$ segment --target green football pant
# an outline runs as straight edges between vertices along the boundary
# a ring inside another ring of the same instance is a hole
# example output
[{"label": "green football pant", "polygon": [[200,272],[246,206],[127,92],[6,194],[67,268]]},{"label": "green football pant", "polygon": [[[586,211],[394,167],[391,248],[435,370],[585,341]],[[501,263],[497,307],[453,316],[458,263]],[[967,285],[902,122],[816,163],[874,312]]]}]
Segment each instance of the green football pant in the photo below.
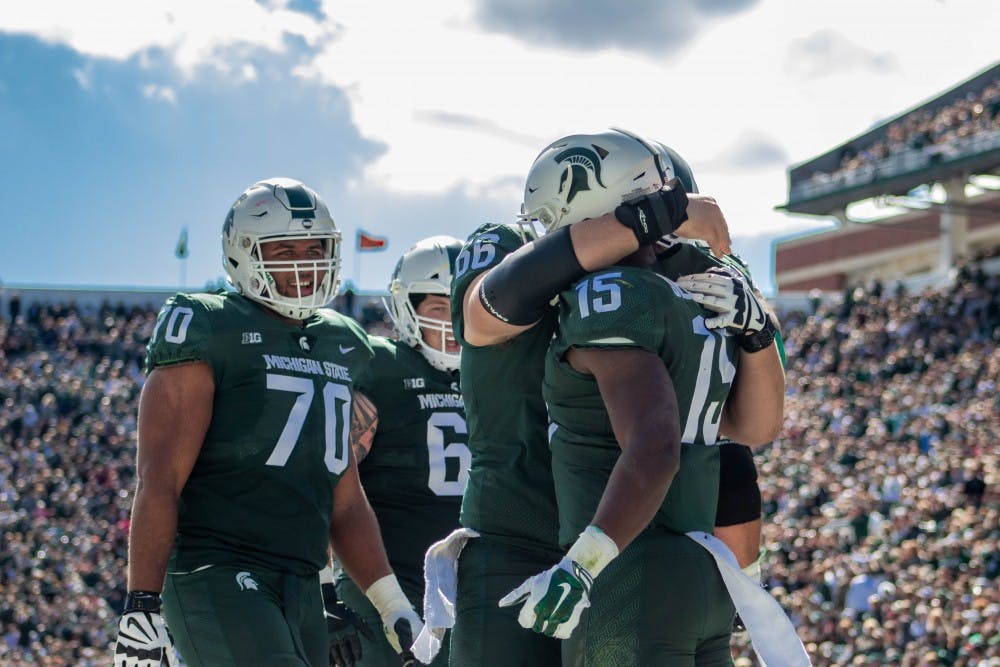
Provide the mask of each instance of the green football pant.
[{"label": "green football pant", "polygon": [[[355,664],[359,667],[400,667],[400,658],[387,640],[380,616],[370,601],[348,577],[342,577],[336,581],[337,598],[366,621],[375,636],[375,642],[371,641],[359,634],[362,651],[362,659]],[[442,649],[431,664],[434,667],[445,667],[448,663],[448,639],[447,634],[443,641]],[[422,608],[422,600],[410,600],[419,613]]]},{"label": "green football pant", "polygon": [[580,624],[563,646],[563,667],[654,667],[732,666],[730,639],[735,609],[711,554],[689,537],[661,529],[651,529],[644,532],[595,579],[591,594],[591,606],[582,615]]},{"label": "green football pant", "polygon": [[187,667],[329,667],[329,647],[320,585],[317,575],[301,576],[259,568],[223,566],[214,566],[189,574],[167,574],[163,595],[163,613],[179,653]]},{"label": "green football pant", "polygon": [[560,665],[560,641],[521,627],[517,621],[520,605],[503,608],[498,607],[498,600],[531,577],[549,568],[561,558],[550,550],[530,550],[500,542],[487,536],[469,540],[460,555],[458,566],[458,586],[456,606],[456,623],[451,632],[450,667],[547,667]]}]

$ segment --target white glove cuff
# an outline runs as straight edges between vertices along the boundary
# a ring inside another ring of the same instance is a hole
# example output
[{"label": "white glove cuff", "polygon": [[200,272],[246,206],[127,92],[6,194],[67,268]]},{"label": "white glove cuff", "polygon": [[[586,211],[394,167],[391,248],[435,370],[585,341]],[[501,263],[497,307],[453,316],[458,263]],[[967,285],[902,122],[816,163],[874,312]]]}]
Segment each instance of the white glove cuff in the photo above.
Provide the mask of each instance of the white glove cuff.
[{"label": "white glove cuff", "polygon": [[413,608],[401,588],[395,574],[389,574],[377,580],[364,592],[383,619],[393,613]]},{"label": "white glove cuff", "polygon": [[611,561],[620,554],[617,544],[598,527],[590,524],[580,535],[567,553],[567,557],[584,567],[589,571],[592,577],[596,578]]}]

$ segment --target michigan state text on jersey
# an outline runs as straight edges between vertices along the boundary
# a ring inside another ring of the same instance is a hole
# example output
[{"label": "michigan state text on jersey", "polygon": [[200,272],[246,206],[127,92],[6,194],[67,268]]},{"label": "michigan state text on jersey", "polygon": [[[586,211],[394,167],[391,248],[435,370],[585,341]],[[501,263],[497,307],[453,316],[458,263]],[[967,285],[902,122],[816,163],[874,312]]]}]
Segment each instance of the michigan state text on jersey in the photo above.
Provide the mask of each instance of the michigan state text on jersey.
[{"label": "michigan state text on jersey", "polygon": [[181,495],[177,535],[169,570],[184,572],[209,564],[262,564],[304,574],[317,572],[326,562],[333,487],[349,463],[348,435],[352,384],[373,356],[366,334],[356,322],[333,311],[321,310],[301,328],[273,318],[241,294],[216,294],[175,295],[162,308],[147,354],[147,370],[188,361],[204,361],[210,364],[216,383],[212,420],[200,454]]}]

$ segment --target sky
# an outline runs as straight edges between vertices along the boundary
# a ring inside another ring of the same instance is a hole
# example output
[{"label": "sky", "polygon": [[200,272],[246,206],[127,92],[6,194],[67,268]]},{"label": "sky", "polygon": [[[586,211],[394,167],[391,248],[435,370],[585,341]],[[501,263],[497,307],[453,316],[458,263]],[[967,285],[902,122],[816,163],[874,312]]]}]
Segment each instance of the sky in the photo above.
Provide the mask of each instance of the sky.
[{"label": "sky", "polygon": [[[0,243],[0,281],[9,285],[201,288],[222,278],[220,230],[228,208],[246,186],[273,175],[297,178],[321,193],[344,237],[342,278],[366,290],[384,290],[398,255],[420,239],[440,233],[464,238],[482,222],[510,222],[519,210],[525,174],[538,152],[558,136],[621,126],[672,146],[691,164],[702,192],[716,196],[729,222],[736,250],[748,261],[765,293],[773,293],[773,240],[831,227],[831,221],[775,211],[787,198],[787,167],[816,156],[997,63],[995,0],[637,0],[623,4],[590,0],[435,0],[428,2],[353,0],[10,0],[0,12]],[[389,239],[386,251],[357,254],[354,245],[358,229]],[[173,251],[183,228],[189,233],[189,258],[178,261]]]}]

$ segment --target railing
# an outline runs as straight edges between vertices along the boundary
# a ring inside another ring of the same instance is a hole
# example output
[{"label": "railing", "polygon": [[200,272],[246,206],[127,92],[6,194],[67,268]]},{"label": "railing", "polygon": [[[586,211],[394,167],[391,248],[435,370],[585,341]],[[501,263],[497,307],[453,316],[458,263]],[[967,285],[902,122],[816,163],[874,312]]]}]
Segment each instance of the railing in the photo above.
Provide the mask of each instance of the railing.
[{"label": "railing", "polygon": [[929,167],[954,161],[1000,148],[1000,130],[991,130],[942,144],[899,152],[875,163],[865,165],[843,173],[827,174],[817,173],[805,180],[791,184],[789,203],[806,200],[902,175],[919,172]]}]

